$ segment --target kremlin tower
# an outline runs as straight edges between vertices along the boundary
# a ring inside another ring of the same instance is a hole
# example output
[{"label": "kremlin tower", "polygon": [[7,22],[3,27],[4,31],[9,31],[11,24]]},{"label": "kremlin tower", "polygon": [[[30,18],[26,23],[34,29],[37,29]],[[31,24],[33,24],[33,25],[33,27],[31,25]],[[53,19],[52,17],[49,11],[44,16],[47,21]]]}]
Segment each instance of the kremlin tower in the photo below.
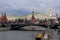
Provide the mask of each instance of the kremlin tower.
[{"label": "kremlin tower", "polygon": [[3,12],[1,18],[0,17],[1,21],[2,22],[4,23],[7,22],[8,18],[7,20],[6,12]]},{"label": "kremlin tower", "polygon": [[34,11],[32,11],[32,15],[31,22],[34,23],[35,23],[35,20]]}]

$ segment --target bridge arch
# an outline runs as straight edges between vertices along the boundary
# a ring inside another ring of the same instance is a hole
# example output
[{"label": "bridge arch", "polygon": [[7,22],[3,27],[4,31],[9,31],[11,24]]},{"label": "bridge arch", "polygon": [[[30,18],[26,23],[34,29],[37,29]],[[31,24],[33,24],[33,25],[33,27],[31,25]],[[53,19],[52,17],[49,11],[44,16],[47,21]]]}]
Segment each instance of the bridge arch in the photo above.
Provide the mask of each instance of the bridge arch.
[{"label": "bridge arch", "polygon": [[40,26],[38,27],[48,28],[48,26],[43,24],[14,24],[16,25],[11,25],[11,29],[18,29],[28,26],[28,27],[33,26]]}]

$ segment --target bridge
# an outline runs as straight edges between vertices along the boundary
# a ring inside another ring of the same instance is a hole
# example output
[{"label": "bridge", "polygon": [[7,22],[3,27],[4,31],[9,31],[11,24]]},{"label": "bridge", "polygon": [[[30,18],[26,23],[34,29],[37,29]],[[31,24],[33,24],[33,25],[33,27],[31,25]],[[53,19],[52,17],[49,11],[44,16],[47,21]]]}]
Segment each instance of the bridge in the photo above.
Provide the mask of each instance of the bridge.
[{"label": "bridge", "polygon": [[33,26],[37,26],[41,27],[48,28],[47,25],[41,24],[12,24],[11,27],[11,29],[20,29],[20,28],[28,26],[28,27]]},{"label": "bridge", "polygon": [[58,24],[52,25],[40,24],[11,24],[10,27],[11,25],[11,29],[20,29],[20,28],[28,26],[28,27],[33,26],[37,26],[45,28],[49,29],[47,28],[52,29],[60,29],[60,25]]},{"label": "bridge", "polygon": [[28,27],[33,26],[37,26],[45,28],[49,29],[47,28],[52,29],[60,29],[60,25],[58,24],[53,25],[41,24],[6,24],[8,25],[2,24],[0,27],[9,27],[9,28],[14,30],[17,29],[15,30],[28,26]]}]

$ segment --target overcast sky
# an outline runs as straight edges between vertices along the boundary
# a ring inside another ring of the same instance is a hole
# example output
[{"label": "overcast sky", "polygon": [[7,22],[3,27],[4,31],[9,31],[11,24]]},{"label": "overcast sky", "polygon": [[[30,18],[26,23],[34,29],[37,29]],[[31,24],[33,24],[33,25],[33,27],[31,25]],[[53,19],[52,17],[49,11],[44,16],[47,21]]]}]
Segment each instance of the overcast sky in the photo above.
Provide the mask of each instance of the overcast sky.
[{"label": "overcast sky", "polygon": [[59,15],[60,11],[60,0],[0,0],[0,15],[4,9],[6,11],[8,15],[21,15],[19,14],[24,15],[30,13],[31,13],[32,9],[34,9],[34,11],[43,13],[47,13],[49,8],[52,8],[55,13],[56,11]]}]

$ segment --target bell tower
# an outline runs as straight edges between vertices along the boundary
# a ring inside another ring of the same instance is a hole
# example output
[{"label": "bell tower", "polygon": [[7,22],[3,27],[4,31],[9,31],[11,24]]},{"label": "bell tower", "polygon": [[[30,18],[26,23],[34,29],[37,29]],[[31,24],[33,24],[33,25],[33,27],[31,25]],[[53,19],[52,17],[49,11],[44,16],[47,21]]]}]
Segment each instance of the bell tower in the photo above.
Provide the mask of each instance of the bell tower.
[{"label": "bell tower", "polygon": [[53,17],[53,11],[50,7],[49,9],[49,16],[52,17]]}]

